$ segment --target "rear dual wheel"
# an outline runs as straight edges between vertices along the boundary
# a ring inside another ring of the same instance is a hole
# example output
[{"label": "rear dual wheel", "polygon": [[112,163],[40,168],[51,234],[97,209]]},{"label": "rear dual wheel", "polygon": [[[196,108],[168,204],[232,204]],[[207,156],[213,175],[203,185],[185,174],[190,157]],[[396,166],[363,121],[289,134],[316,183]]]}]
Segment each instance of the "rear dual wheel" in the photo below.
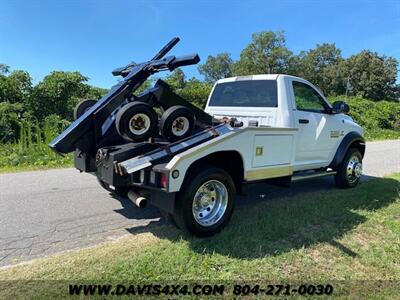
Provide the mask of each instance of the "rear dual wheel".
[{"label": "rear dual wheel", "polygon": [[231,176],[225,171],[219,168],[210,166],[199,172],[193,172],[189,182],[183,186],[176,199],[176,209],[173,218],[174,221],[179,228],[201,237],[213,235],[223,229],[229,221],[232,215],[235,204],[236,192],[235,186]]}]

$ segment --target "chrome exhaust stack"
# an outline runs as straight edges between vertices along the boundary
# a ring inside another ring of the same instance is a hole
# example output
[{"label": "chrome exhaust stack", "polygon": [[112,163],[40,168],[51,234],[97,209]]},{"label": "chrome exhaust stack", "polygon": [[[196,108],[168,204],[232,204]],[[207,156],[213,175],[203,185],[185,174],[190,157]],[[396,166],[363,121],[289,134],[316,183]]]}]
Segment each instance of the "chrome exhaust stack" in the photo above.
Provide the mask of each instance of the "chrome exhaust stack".
[{"label": "chrome exhaust stack", "polygon": [[137,193],[134,190],[130,189],[127,195],[130,200],[138,207],[141,208],[145,208],[147,205],[147,200],[146,198],[141,196]]}]

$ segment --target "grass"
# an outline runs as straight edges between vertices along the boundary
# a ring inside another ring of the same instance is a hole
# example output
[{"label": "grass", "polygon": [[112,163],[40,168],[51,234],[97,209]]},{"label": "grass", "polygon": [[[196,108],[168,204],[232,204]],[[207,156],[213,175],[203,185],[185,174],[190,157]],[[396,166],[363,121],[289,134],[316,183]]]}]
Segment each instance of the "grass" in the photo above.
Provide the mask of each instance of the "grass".
[{"label": "grass", "polygon": [[[397,287],[383,288],[392,281],[400,282],[400,207],[399,186],[400,173],[387,178],[376,179],[349,190],[326,190],[315,187],[304,192],[282,198],[244,206],[237,210],[228,227],[219,234],[209,239],[200,239],[182,234],[171,226],[152,226],[138,232],[128,229],[133,234],[113,242],[108,242],[98,246],[41,259],[29,264],[16,266],[0,271],[0,280],[17,280],[12,284],[8,281],[4,282],[3,292],[6,296],[21,295],[21,289],[27,286],[27,280],[31,281],[30,295],[40,298],[51,296],[65,297],[68,283],[90,282],[95,284],[114,282],[132,284],[140,282],[181,282],[185,281],[226,282],[286,282],[330,283],[343,291],[363,285],[363,289],[358,290],[361,299],[390,298],[398,292]],[[382,280],[380,291],[376,286],[376,280]],[[64,280],[56,282],[45,280]],[[31,280],[42,280],[39,283]]]},{"label": "grass", "polygon": [[43,169],[67,167],[71,167],[73,164],[73,159],[72,155],[61,156],[54,153],[46,144],[32,144],[27,147],[22,147],[18,144],[4,144],[0,146],[0,172],[11,172]]},{"label": "grass", "polygon": [[67,124],[62,124],[58,118],[49,118],[41,125],[37,122],[32,123],[22,122],[21,121],[20,128],[19,138],[17,142],[11,143],[0,144],[0,172],[10,172],[51,168],[68,167],[72,166],[73,156],[71,155],[61,156],[56,154],[48,147],[48,143],[64,129]]},{"label": "grass", "polygon": [[365,139],[368,141],[387,140],[391,140],[400,139],[400,130],[384,129],[376,128],[378,129],[365,129]]}]

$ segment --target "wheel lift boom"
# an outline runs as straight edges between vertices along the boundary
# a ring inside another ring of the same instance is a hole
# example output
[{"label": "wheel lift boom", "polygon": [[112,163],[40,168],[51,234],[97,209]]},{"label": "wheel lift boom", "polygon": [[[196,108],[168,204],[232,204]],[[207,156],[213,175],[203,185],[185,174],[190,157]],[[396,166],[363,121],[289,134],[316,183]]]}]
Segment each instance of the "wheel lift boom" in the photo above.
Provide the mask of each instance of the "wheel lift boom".
[{"label": "wheel lift boom", "polygon": [[104,123],[126,100],[132,98],[132,93],[140,87],[151,75],[164,70],[173,70],[178,67],[195,64],[200,61],[199,55],[195,54],[180,57],[170,56],[163,58],[178,42],[180,38],[174,38],[155,55],[152,60],[146,62],[135,64],[130,64],[124,67],[119,68],[113,71],[113,75],[121,75],[124,79],[116,85],[103,97],[98,101],[49,144],[50,148],[60,154],[71,152],[78,148],[83,152],[93,156],[101,145],[105,145],[103,140],[106,133],[101,130]]}]

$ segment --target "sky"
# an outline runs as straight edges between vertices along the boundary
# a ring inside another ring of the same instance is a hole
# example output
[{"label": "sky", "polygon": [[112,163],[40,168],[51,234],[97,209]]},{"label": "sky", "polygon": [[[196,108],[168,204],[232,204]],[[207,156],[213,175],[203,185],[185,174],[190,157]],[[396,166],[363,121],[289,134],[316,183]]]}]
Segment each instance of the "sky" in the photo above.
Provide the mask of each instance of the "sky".
[{"label": "sky", "polygon": [[[208,55],[215,55],[221,52],[229,52],[235,60],[239,58],[240,52],[251,40],[252,32],[284,30],[287,47],[296,54],[303,50],[314,48],[317,43],[335,43],[338,48],[342,49],[342,56],[348,57],[364,49],[369,49],[388,56],[392,56],[400,61],[400,0],[394,1],[383,0],[379,1],[309,1],[254,1],[250,0],[210,1],[177,1],[71,0],[0,0],[0,62],[9,65],[12,70],[19,69],[28,70],[36,83],[53,70],[72,71],[79,71],[89,78],[89,84],[109,89],[118,80],[111,75],[111,71],[132,61],[138,62],[148,60],[167,42],[173,37],[178,36],[182,40],[170,53],[174,55],[183,55],[197,52],[204,63]],[[183,67],[187,76],[202,78],[197,71],[197,66]]]}]

